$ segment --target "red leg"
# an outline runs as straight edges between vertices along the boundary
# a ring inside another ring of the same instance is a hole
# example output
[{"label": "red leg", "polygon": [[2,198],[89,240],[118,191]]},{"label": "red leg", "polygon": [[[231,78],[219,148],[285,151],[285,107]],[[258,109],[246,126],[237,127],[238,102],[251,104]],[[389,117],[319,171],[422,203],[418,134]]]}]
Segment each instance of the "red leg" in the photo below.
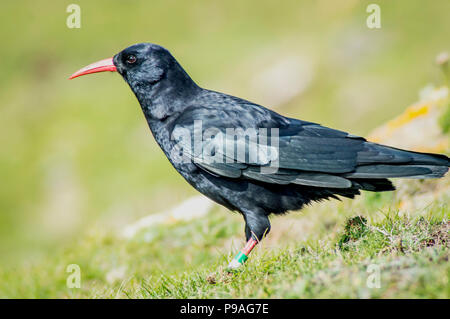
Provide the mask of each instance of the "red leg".
[{"label": "red leg", "polygon": [[230,269],[236,269],[243,265],[248,258],[248,256],[258,242],[258,241],[252,238],[250,238],[244,247],[233,259],[229,264],[228,267]]}]

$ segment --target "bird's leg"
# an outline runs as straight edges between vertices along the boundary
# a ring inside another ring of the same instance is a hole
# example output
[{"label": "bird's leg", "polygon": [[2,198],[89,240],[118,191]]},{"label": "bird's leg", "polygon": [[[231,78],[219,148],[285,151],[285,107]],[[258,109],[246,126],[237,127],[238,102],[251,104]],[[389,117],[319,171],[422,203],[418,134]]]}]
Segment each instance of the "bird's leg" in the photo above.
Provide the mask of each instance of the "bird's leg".
[{"label": "bird's leg", "polygon": [[270,230],[270,223],[267,216],[262,213],[259,214],[257,213],[250,212],[243,215],[246,223],[245,230],[246,235],[247,243],[233,259],[228,266],[229,269],[236,269],[242,266],[248,258],[249,254],[253,249],[259,242]]},{"label": "bird's leg", "polygon": [[255,240],[252,236],[247,242],[243,249],[241,249],[237,255],[231,261],[228,266],[229,269],[236,269],[243,265],[248,258],[248,256],[258,242],[259,241]]}]

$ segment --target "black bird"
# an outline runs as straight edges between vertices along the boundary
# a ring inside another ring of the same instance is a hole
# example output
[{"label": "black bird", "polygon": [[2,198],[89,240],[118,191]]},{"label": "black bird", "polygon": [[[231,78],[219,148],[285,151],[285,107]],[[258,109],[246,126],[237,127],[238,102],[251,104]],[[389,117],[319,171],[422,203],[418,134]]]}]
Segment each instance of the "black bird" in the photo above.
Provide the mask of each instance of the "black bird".
[{"label": "black bird", "polygon": [[229,268],[239,267],[247,258],[251,250],[270,230],[269,214],[280,214],[300,209],[309,202],[341,197],[353,198],[363,190],[377,192],[395,190],[388,178],[398,177],[421,179],[442,177],[448,171],[449,158],[444,155],[413,152],[368,142],[364,138],[309,122],[283,116],[264,107],[237,97],[201,88],[188,75],[167,49],[147,42],[128,47],[111,58],[90,65],[74,73],[70,78],[101,71],[117,71],[129,85],[138,100],[155,139],[173,166],[193,187],[206,196],[231,210],[241,213],[245,221],[245,233],[247,244],[230,263]]}]

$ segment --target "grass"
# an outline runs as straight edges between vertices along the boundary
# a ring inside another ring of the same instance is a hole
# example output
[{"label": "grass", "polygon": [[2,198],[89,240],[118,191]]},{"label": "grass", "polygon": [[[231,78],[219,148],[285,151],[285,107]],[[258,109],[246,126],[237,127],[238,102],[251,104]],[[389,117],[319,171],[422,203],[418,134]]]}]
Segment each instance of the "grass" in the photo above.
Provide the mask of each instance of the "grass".
[{"label": "grass", "polygon": [[[217,207],[203,219],[150,227],[141,231],[131,239],[124,239],[119,233],[92,228],[71,246],[41,257],[19,267],[3,268],[0,272],[2,288],[0,297],[57,298],[449,298],[448,280],[450,269],[448,245],[449,217],[448,200],[445,196],[424,209],[408,214],[392,208],[397,201],[390,195],[376,196],[380,208],[365,216],[352,216],[352,212],[362,211],[375,200],[369,195],[356,200],[315,205],[303,213],[273,218],[273,231],[253,253],[243,269],[233,273],[226,271],[226,265],[242,243],[242,222],[240,217]],[[69,264],[78,264],[81,270],[81,288],[67,288],[66,281],[70,274],[65,271]],[[298,225],[311,224],[305,228],[306,236],[299,240],[297,233]],[[371,288],[370,283],[376,282],[378,272],[380,288]],[[291,231],[284,231],[287,224],[291,225]]]},{"label": "grass", "polygon": [[[143,282],[141,292],[126,292],[129,297],[160,298],[335,298],[401,297],[418,298],[428,297],[435,298],[448,298],[448,271],[449,273],[447,242],[448,222],[431,216],[415,218],[401,217],[397,214],[387,215],[382,222],[367,226],[367,230],[361,231],[359,226],[346,226],[338,238],[351,238],[341,249],[334,239],[322,241],[316,240],[274,250],[260,249],[250,260],[245,269],[233,274],[228,273],[222,266],[233,256],[229,255],[221,255],[212,272],[210,266],[202,270],[172,276],[162,276],[155,281],[149,280]],[[374,264],[380,266],[381,288],[373,289],[367,287],[368,275],[368,267]],[[360,234],[355,237],[355,232]]]}]

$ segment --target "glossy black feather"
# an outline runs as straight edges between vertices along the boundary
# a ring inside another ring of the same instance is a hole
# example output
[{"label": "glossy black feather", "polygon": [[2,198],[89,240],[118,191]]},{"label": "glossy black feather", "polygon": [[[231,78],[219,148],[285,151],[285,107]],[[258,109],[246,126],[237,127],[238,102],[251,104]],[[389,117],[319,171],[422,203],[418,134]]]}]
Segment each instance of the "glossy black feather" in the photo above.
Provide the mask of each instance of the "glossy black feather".
[{"label": "glossy black feather", "polygon": [[[259,238],[271,227],[267,217],[271,213],[280,214],[301,208],[310,202],[342,196],[352,198],[362,190],[377,191],[394,190],[388,177],[403,177],[422,178],[443,176],[448,169],[449,160],[445,155],[426,154],[401,150],[368,142],[363,138],[308,122],[286,117],[254,103],[225,94],[204,89],[197,86],[167,50],[154,44],[139,44],[126,49],[114,57],[114,62],[119,72],[129,84],[139,101],[150,128],[157,142],[176,170],[196,189],[218,203],[243,214],[246,222],[246,237],[252,234]],[[275,162],[272,151],[263,152],[255,159],[250,159],[250,154],[260,146],[258,141],[247,146],[244,159],[227,153],[211,141],[203,141],[203,146],[223,155],[226,161],[218,163],[204,161],[201,155],[191,148],[188,153],[189,160],[180,162],[177,154],[190,143],[181,143],[172,137],[182,131],[195,135],[195,123],[198,119],[202,121],[201,133],[210,128],[216,128],[225,133],[227,128],[278,129],[279,141],[277,152],[278,170],[269,174],[260,172]],[[137,57],[137,63],[127,66],[126,57],[131,53]]]}]

